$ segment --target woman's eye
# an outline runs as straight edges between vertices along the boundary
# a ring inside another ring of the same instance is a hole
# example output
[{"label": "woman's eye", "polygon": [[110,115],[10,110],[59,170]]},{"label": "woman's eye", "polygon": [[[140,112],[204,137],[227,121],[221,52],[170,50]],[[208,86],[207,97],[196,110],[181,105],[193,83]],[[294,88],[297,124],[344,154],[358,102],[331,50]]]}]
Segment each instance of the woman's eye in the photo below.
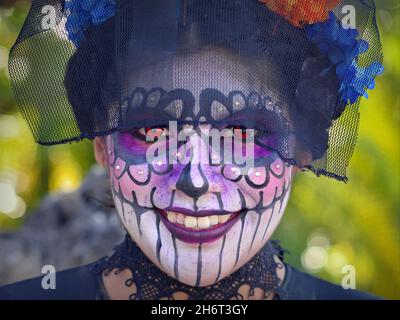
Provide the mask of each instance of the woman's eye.
[{"label": "woman's eye", "polygon": [[138,130],[136,136],[137,136],[141,139],[147,141],[152,142],[154,141],[163,135],[168,135],[168,130],[167,128],[159,127],[156,127],[152,128],[142,128]]}]

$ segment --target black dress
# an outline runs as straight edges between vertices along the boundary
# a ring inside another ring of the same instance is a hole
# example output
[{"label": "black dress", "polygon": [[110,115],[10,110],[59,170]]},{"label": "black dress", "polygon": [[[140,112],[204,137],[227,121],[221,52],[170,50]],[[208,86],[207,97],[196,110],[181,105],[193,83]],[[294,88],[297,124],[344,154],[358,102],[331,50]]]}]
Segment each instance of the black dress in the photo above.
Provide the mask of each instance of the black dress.
[{"label": "black dress", "polygon": [[46,290],[42,288],[42,276],[13,284],[0,288],[0,300],[101,300],[108,299],[102,280],[102,273],[114,270],[130,269],[133,277],[125,282],[130,287],[129,281],[136,283],[137,293],[131,295],[130,299],[157,299],[161,297],[171,297],[174,292],[181,291],[186,292],[190,298],[195,300],[204,299],[208,300],[229,299],[229,297],[241,297],[238,288],[245,283],[251,288],[262,288],[266,292],[275,292],[274,299],[305,300],[368,300],[380,298],[358,290],[346,289],[302,272],[283,262],[285,268],[285,276],[283,283],[276,275],[277,268],[283,267],[282,263],[276,263],[274,258],[277,254],[283,260],[284,250],[280,247],[279,242],[272,240],[247,263],[228,277],[209,287],[203,288],[196,288],[185,285],[165,274],[148,259],[127,234],[124,242],[114,248],[114,253],[109,257],[105,257],[91,264],[55,273],[56,285],[56,290]]},{"label": "black dress", "polygon": [[[100,278],[91,272],[91,265],[88,265],[71,269],[57,273],[57,290],[42,290],[42,277],[35,278],[0,288],[0,300],[89,300],[102,299],[106,298],[100,282]],[[361,300],[380,299],[377,297],[358,290],[346,290],[339,286],[306,274],[286,264],[286,274],[283,286],[287,293],[287,298],[293,300]]]}]

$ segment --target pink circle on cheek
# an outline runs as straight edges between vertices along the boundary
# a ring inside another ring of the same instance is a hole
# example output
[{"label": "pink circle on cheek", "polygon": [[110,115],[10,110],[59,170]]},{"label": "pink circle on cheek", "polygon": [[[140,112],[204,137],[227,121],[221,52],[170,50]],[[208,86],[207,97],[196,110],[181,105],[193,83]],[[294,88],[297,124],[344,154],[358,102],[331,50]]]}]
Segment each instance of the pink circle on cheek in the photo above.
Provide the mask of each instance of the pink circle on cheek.
[{"label": "pink circle on cheek", "polygon": [[[274,197],[278,197],[282,195],[286,188],[287,190],[291,183],[291,172],[292,172],[290,167],[284,167],[284,163],[280,160],[273,163],[275,166],[279,164],[279,166],[283,168],[281,171],[274,173],[275,174],[270,173],[270,179],[269,183],[264,190],[264,205],[267,206],[273,202]],[[280,173],[278,174],[275,173]]]},{"label": "pink circle on cheek", "polygon": [[270,166],[270,170],[277,176],[282,176],[284,172],[284,168],[285,164],[280,158],[277,158]]},{"label": "pink circle on cheek", "polygon": [[283,188],[288,188],[291,182],[291,168],[286,166],[281,159],[278,159],[272,163],[275,165],[278,164],[282,166],[282,171],[279,171],[280,175],[274,175],[267,166],[267,170],[259,170],[261,174],[256,178],[255,173],[259,168],[254,168],[250,173],[249,179],[256,185],[262,185],[263,182],[265,182],[265,177],[263,173],[268,174],[267,180],[267,184],[262,188],[255,188],[248,184],[247,179],[241,179],[237,184],[238,188],[254,200],[255,203],[259,203],[260,199],[260,192],[261,190],[263,195],[262,199],[263,205],[266,207],[270,205],[274,199],[274,197],[279,197],[285,189]]},{"label": "pink circle on cheek", "polygon": [[223,168],[223,176],[228,179],[231,180],[235,180],[241,176],[241,172],[240,169],[234,166],[229,164],[230,165],[225,165]]},{"label": "pink circle on cheek", "polygon": [[129,168],[129,172],[132,177],[132,178],[141,183],[147,182],[149,174],[148,165],[146,164],[143,165],[131,165]]},{"label": "pink circle on cheek", "polygon": [[157,174],[162,174],[168,171],[169,167],[169,164],[168,164],[166,159],[160,160],[159,159],[151,162],[151,164],[153,168],[154,172],[159,173]]},{"label": "pink circle on cheek", "polygon": [[265,176],[267,175],[266,171],[264,167],[256,167],[258,168],[253,168],[249,170],[248,179],[249,177],[250,181],[256,185],[262,185],[267,182],[266,181],[267,177]]},{"label": "pink circle on cheek", "polygon": [[[139,181],[134,181],[135,178],[130,175],[132,165],[125,172],[122,177],[117,180],[120,186],[120,190],[125,199],[130,200],[128,201],[133,201],[133,193],[135,194],[138,205],[142,206],[146,206],[151,205],[150,201],[150,197],[151,191],[155,186],[159,187],[160,183],[154,175],[152,175],[153,180],[146,177],[146,183],[141,186]],[[135,167],[141,167],[140,165]]]}]

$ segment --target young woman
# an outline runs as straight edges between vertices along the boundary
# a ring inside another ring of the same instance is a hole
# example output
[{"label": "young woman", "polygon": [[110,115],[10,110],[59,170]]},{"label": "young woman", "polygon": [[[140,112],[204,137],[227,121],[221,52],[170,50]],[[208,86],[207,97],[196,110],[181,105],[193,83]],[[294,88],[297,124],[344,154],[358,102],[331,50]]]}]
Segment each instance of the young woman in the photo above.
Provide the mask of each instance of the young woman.
[{"label": "young woman", "polygon": [[[270,239],[282,218],[289,199],[293,178],[300,171],[306,170],[346,182],[346,167],[354,147],[358,120],[358,104],[361,96],[374,85],[374,77],[382,71],[380,46],[373,1],[339,1],[210,0],[82,1],[67,0],[51,7],[35,0],[23,30],[10,55],[10,72],[18,102],[37,142],[49,145],[91,138],[93,142],[96,159],[108,172],[113,202],[127,233],[125,241],[115,248],[114,254],[89,265],[57,273],[57,290],[43,290],[40,277],[0,289],[0,298],[117,299],[371,299],[376,297],[356,290],[348,290],[302,273],[284,262],[282,248]],[[40,59],[46,59],[46,51],[59,46],[61,42],[63,49],[50,70],[40,69]],[[20,81],[27,60],[37,74],[34,80]]]}]

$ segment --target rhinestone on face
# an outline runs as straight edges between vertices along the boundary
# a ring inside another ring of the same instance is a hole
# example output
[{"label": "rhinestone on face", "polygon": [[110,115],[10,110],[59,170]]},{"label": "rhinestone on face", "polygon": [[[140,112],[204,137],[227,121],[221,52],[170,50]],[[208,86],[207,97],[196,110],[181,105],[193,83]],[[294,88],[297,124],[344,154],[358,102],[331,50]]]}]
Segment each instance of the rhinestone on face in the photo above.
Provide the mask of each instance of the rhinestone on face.
[{"label": "rhinestone on face", "polygon": [[157,163],[157,166],[161,166],[162,165],[162,161],[157,161],[156,165]]},{"label": "rhinestone on face", "polygon": [[256,177],[258,177],[262,174],[258,171],[256,171],[255,174]]},{"label": "rhinestone on face", "polygon": [[121,166],[120,165],[116,165],[116,170],[118,170],[118,172],[121,168]]}]

